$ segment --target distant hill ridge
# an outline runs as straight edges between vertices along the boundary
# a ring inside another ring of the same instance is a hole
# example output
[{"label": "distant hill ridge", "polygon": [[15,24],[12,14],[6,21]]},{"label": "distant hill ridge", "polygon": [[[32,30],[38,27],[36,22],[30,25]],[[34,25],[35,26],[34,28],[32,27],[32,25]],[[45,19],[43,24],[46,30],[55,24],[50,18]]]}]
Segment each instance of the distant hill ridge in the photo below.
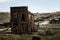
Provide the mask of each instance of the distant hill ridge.
[{"label": "distant hill ridge", "polygon": [[5,23],[10,22],[10,13],[8,12],[0,12],[0,24],[1,24]]}]

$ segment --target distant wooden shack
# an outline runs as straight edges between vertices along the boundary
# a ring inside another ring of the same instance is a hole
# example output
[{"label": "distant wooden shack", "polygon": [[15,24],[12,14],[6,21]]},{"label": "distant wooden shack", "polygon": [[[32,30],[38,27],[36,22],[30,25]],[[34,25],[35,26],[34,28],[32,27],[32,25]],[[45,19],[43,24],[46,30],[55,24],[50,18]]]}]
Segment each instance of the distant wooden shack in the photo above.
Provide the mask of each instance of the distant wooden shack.
[{"label": "distant wooden shack", "polygon": [[34,15],[30,12],[28,11],[28,7],[26,6],[22,6],[20,7],[13,7],[9,8],[11,9],[11,16],[10,14],[11,18],[11,29],[12,33],[20,34],[31,33],[34,29]]},{"label": "distant wooden shack", "polygon": [[57,17],[57,19],[51,19],[49,23],[52,24],[59,24],[60,22],[58,21],[60,21]]}]

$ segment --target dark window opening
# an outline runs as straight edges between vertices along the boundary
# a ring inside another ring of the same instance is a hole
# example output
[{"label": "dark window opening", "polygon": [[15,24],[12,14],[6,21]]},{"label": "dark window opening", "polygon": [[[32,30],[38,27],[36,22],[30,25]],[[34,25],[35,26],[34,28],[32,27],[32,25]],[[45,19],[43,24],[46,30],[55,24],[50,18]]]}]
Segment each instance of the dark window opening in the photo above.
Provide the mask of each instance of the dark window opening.
[{"label": "dark window opening", "polygon": [[25,21],[25,16],[26,15],[22,14],[22,21]]}]

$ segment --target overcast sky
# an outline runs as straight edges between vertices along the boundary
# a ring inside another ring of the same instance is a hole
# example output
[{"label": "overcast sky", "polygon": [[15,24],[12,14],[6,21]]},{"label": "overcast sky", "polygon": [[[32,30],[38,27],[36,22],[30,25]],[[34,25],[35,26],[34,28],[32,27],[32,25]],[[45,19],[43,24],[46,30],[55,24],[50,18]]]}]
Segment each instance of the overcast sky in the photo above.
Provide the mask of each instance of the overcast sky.
[{"label": "overcast sky", "polygon": [[28,10],[32,12],[51,12],[60,11],[60,0],[0,0],[0,12],[10,12],[10,7],[15,6],[28,6]]}]

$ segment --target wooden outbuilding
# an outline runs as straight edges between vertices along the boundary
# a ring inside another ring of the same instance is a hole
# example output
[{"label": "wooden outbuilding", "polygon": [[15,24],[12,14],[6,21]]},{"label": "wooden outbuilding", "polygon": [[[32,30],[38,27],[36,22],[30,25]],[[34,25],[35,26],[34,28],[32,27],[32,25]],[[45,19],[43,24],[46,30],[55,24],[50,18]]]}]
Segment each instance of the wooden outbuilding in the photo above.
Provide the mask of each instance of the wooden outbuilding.
[{"label": "wooden outbuilding", "polygon": [[34,28],[34,15],[30,12],[28,11],[28,7],[26,6],[21,6],[19,7],[10,7],[11,15],[10,13],[11,18],[10,23],[11,21],[11,29],[12,33],[17,34],[22,34],[29,33],[33,32]]}]

